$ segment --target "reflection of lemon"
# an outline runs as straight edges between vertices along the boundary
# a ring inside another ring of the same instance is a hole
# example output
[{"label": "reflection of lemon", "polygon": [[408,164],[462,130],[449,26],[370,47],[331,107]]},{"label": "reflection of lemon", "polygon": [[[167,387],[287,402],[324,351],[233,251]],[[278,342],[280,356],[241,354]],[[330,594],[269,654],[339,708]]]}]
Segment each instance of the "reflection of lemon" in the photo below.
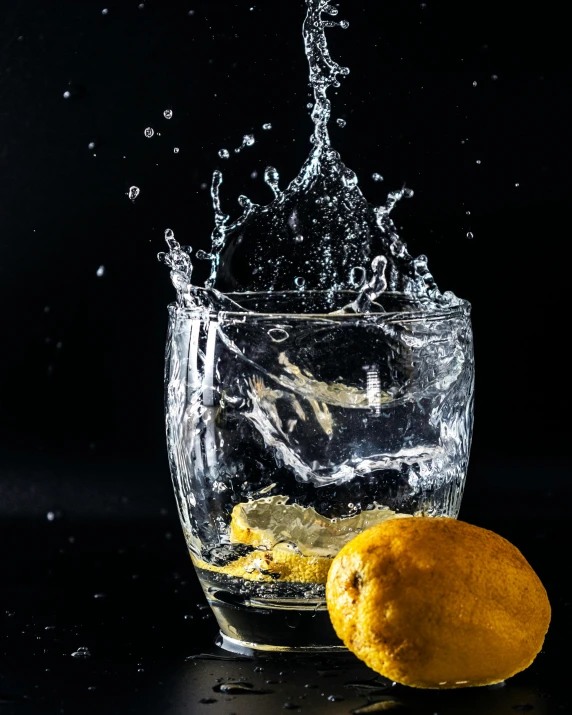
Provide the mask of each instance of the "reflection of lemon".
[{"label": "reflection of lemon", "polygon": [[540,651],[550,620],[550,604],[540,580],[517,548],[493,532],[452,519],[419,517],[405,520],[390,520],[359,535],[342,549],[334,560],[328,577],[326,593],[329,613],[336,632],[350,650],[383,676],[406,685],[424,688],[452,688],[491,684],[503,680],[528,667]]}]

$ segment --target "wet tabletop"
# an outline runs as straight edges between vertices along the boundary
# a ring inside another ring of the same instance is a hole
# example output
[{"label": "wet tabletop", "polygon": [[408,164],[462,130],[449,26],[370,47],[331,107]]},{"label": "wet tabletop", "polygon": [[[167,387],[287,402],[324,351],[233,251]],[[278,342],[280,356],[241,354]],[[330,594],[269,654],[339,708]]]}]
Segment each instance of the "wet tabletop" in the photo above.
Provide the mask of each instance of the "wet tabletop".
[{"label": "wet tabletop", "polygon": [[[38,472],[28,475],[35,502],[43,513],[23,516],[15,507],[1,521],[2,577],[0,588],[0,709],[1,715],[79,713],[146,713],[220,715],[279,712],[283,709],[308,713],[369,713],[393,709],[426,715],[458,713],[495,715],[529,711],[537,714],[571,712],[568,679],[571,598],[562,581],[566,544],[570,545],[564,505],[570,500],[565,492],[501,492],[479,491],[476,478],[466,496],[461,517],[497,531],[519,546],[545,583],[553,606],[553,620],[543,651],[529,669],[506,682],[505,686],[445,692],[418,691],[386,682],[350,655],[312,657],[289,655],[243,659],[231,657],[213,645],[217,630],[190,564],[164,474],[156,475],[161,488],[155,493],[122,495],[117,481],[106,486],[103,477],[93,495],[86,477],[83,499],[75,507],[63,486],[58,496],[61,508],[43,510],[51,497],[43,492]],[[4,481],[9,504],[13,497],[9,475]],[[90,501],[98,507],[90,513],[87,505]],[[20,494],[20,504],[31,497]]]}]

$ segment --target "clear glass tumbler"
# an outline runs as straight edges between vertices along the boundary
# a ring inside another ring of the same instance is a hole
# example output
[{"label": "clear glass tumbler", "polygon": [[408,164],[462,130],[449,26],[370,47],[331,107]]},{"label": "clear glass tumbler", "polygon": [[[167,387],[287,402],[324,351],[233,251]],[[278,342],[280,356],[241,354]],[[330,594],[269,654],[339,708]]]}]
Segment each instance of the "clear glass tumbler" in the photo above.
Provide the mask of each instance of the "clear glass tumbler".
[{"label": "clear glass tumbler", "polygon": [[[228,310],[190,309],[171,304],[166,359],[166,411],[168,455],[181,521],[193,564],[220,627],[219,645],[235,652],[258,650],[335,650],[342,647],[330,624],[325,603],[325,582],[331,560],[345,543],[366,528],[384,520],[419,515],[457,517],[464,487],[472,434],[474,371],[470,305],[462,301],[442,306],[404,294],[383,294],[376,313],[324,312],[325,293],[241,294]],[[340,307],[351,304],[351,295],[338,295]]]}]

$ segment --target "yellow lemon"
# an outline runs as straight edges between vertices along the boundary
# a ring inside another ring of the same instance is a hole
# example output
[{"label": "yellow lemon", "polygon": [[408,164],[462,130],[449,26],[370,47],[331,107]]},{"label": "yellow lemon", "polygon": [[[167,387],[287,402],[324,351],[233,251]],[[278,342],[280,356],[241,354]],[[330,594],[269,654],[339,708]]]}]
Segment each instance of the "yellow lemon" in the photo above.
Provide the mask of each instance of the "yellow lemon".
[{"label": "yellow lemon", "polygon": [[375,671],[396,682],[419,688],[453,688],[486,685],[502,681],[528,667],[541,649],[550,622],[551,610],[546,592],[539,578],[518,549],[502,537],[488,530],[449,518],[414,517],[409,519],[391,519],[360,534],[347,544],[334,559],[327,581],[326,593],[328,609],[335,631],[347,647]]},{"label": "yellow lemon", "polygon": [[328,572],[332,563],[332,559],[321,557],[305,557],[293,551],[277,547],[271,550],[256,550],[224,566],[216,566],[193,557],[193,563],[198,568],[249,580],[270,582],[274,581],[322,584],[326,582]]}]

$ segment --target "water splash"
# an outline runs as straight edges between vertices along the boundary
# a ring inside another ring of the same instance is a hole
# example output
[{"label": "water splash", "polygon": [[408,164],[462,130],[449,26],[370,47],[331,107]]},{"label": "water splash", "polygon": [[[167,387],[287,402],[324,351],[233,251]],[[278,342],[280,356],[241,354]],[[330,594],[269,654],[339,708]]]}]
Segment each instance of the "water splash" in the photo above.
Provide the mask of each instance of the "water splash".
[{"label": "water splash", "polygon": [[[305,295],[312,291],[324,291],[332,297],[325,307],[341,309],[334,296],[342,291],[353,291],[355,296],[342,310],[353,312],[384,311],[380,299],[384,292],[403,292],[417,295],[423,301],[449,304],[458,300],[451,293],[441,294],[428,268],[425,255],[414,259],[399,236],[390,215],[398,202],[414,195],[407,187],[390,193],[384,205],[372,207],[362,194],[356,173],[347,167],[332,147],[328,129],[332,111],[328,93],[330,87],[340,87],[340,79],[349,75],[350,70],[331,59],[326,38],[326,28],[348,28],[349,22],[332,20],[339,11],[325,0],[306,0],[307,12],[302,29],[314,101],[308,105],[314,126],[311,152],[299,173],[284,190],[280,188],[280,175],[275,167],[267,167],[263,179],[273,194],[269,205],[254,204],[246,195],[238,198],[243,213],[233,222],[222,208],[220,192],[224,177],[219,169],[214,172],[211,191],[215,220],[210,253],[199,251],[196,258],[209,260],[212,267],[204,286],[212,297],[238,293],[294,290]],[[188,300],[195,304],[198,293],[190,288],[192,267],[186,251],[177,242],[168,254],[161,254],[161,260],[172,267],[171,275],[182,305]],[[254,144],[254,135],[247,134],[237,151]],[[228,159],[230,155],[227,149],[220,149],[219,158]],[[336,123],[343,128],[347,122],[339,118]],[[376,173],[372,180],[382,181],[383,177]]]}]

